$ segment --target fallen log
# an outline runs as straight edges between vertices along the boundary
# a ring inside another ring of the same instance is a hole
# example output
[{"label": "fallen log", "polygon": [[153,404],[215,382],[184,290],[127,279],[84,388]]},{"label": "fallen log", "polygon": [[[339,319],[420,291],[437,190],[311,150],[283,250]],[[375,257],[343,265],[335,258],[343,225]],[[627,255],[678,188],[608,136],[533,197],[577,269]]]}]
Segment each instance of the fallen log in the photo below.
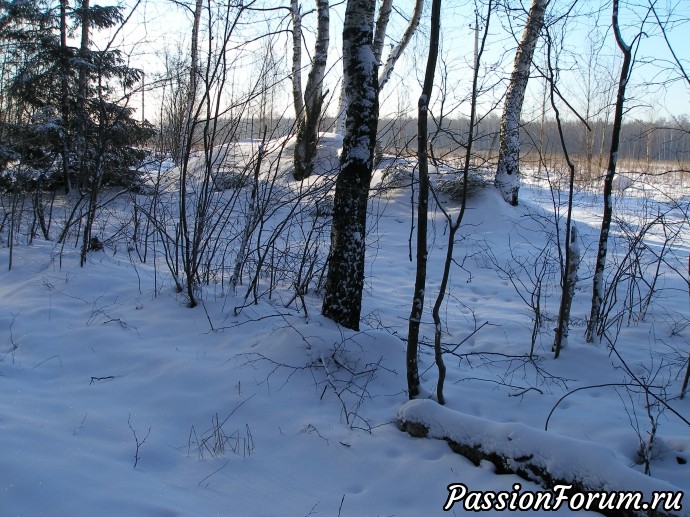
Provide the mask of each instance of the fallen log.
[{"label": "fallen log", "polygon": [[[546,489],[555,489],[572,499],[587,500],[575,494],[602,494],[602,498],[590,497],[593,503],[588,509],[613,517],[635,517],[643,515],[652,517],[687,516],[690,512],[681,508],[683,492],[672,484],[643,474],[624,465],[610,449],[600,445],[540,430],[518,423],[499,423],[454,411],[431,400],[408,401],[398,410],[398,427],[412,436],[445,440],[454,452],[462,455],[478,466],[482,460],[493,462],[497,474],[515,474]],[[617,506],[611,497],[605,498],[603,494],[639,494],[638,499],[621,499],[630,503],[636,501],[641,504],[625,504]]]}]

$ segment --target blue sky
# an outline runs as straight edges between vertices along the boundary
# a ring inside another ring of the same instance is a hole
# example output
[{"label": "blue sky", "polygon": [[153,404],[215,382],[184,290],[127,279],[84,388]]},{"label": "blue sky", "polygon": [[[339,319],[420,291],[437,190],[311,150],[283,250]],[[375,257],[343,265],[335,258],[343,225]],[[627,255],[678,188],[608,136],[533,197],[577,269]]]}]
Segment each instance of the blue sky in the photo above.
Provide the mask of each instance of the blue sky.
[{"label": "blue sky", "polygon": [[[635,0],[621,2],[621,23],[624,36],[628,42],[642,31],[628,94],[629,117],[640,119],[667,119],[690,114],[690,86],[681,74],[654,18],[649,12],[649,1],[654,1],[660,18],[668,25],[667,37],[686,70],[690,70],[690,54],[686,43],[690,20],[690,3],[686,0]],[[595,111],[611,101],[611,92],[615,92],[621,60],[610,26],[611,4],[604,0],[578,0],[573,9],[570,1],[552,0],[548,17],[553,20],[568,12],[568,20],[554,23],[551,31],[558,42],[559,87],[572,105],[582,112],[586,110],[586,99],[590,99],[590,109]],[[443,42],[435,92],[437,111],[442,96],[446,113],[466,115],[473,63],[475,10],[485,14],[486,3],[476,6],[472,0],[445,0],[442,21]],[[132,49],[132,63],[146,70],[149,79],[162,70],[162,55],[164,47],[188,49],[192,17],[181,7],[167,0],[148,0],[140,5],[127,30],[122,33],[125,37],[124,46]],[[505,90],[519,36],[524,24],[528,1],[521,12],[518,0],[510,0],[514,9],[509,16],[504,9],[496,10],[492,15],[482,69],[483,92],[480,112],[495,109],[500,113],[500,99]],[[381,94],[382,114],[415,113],[427,51],[428,4],[418,33],[397,66],[394,76]],[[334,112],[340,80],[341,31],[344,3],[332,2],[330,60],[331,71],[326,86],[329,91],[330,110]],[[389,45],[398,40],[412,11],[413,0],[397,1],[389,27]],[[543,100],[543,83],[534,69],[525,106],[526,114],[540,112]],[[285,56],[285,78],[289,71],[290,36],[285,32],[274,37],[275,49]],[[314,14],[307,14],[304,19],[306,49],[313,49]],[[277,96],[282,104],[290,103],[290,87],[286,79],[280,84]],[[541,65],[545,62],[543,47],[534,60]],[[302,4],[303,13],[314,9],[310,1]],[[272,24],[287,29],[290,25],[285,21]],[[266,25],[255,18],[256,31]],[[151,109],[155,103],[154,94],[149,92]],[[309,63],[306,54],[302,63]]]}]

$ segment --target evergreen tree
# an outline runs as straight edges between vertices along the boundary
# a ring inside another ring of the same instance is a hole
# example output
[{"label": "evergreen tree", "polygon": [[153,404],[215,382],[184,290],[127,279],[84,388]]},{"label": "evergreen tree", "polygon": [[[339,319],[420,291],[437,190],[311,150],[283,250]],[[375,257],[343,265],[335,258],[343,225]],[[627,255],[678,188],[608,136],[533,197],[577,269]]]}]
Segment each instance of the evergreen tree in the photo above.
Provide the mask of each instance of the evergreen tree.
[{"label": "evergreen tree", "polygon": [[[57,5],[47,2],[23,2],[19,0],[0,0],[0,42],[6,51],[5,58],[10,60],[9,73],[3,80],[7,93],[1,101],[3,109],[11,113],[0,121],[0,168],[7,169],[12,162],[21,168],[28,168],[50,180],[50,185],[62,184],[68,193],[73,184],[83,192],[108,184],[133,186],[137,179],[132,171],[145,154],[138,147],[153,135],[152,127],[132,119],[133,110],[127,106],[128,95],[141,78],[141,71],[128,67],[121,53],[117,49],[93,50],[89,48],[91,29],[107,29],[123,22],[120,7],[89,6],[86,1],[71,9],[66,0],[60,0]],[[68,46],[68,36],[72,36],[82,27],[81,47]]]}]

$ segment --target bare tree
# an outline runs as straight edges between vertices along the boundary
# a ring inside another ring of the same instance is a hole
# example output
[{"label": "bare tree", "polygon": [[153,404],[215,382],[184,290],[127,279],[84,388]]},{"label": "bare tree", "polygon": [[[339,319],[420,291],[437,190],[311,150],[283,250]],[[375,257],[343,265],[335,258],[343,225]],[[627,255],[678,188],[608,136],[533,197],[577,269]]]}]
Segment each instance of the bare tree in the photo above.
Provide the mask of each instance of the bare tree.
[{"label": "bare tree", "polygon": [[633,60],[632,47],[641,36],[643,32],[639,32],[634,38],[632,44],[627,44],[622,36],[619,23],[619,0],[613,0],[612,9],[612,26],[616,42],[623,56],[623,60],[619,79],[608,164],[604,182],[603,196],[604,202],[602,219],[593,283],[591,311],[586,331],[586,342],[592,342],[600,336],[599,322],[604,293],[604,272],[606,265],[609,234],[613,210],[613,203],[612,194],[620,141],[626,89],[630,76]]},{"label": "bare tree", "polygon": [[365,240],[367,203],[373,165],[373,158],[379,111],[378,100],[377,64],[373,50],[373,36],[375,4],[374,0],[348,0],[344,19],[343,38],[343,54],[344,80],[347,97],[346,128],[340,160],[340,171],[336,181],[329,261],[322,312],[326,316],[348,328],[358,330],[360,317],[364,278]]},{"label": "bare tree", "polygon": [[[179,184],[180,188],[179,203],[179,226],[182,237],[184,256],[183,263],[185,271],[188,297],[190,307],[195,307],[197,303],[194,291],[195,281],[193,243],[194,238],[190,236],[190,228],[187,218],[187,200],[188,163],[192,148],[192,142],[194,130],[195,108],[195,100],[197,92],[199,69],[198,60],[199,33],[203,4],[203,0],[196,0],[192,29],[190,57],[191,63],[188,95],[181,130],[179,150],[181,154],[176,161],[179,165],[180,175]],[[179,289],[181,286],[177,277],[175,280]]]},{"label": "bare tree", "polygon": [[292,54],[292,67],[291,74],[293,94],[293,100],[296,117],[300,117],[304,110],[304,100],[302,92],[302,22],[301,9],[298,0],[291,0],[290,9],[293,29],[292,30],[292,41],[293,45]]},{"label": "bare tree", "polygon": [[[411,312],[409,319],[407,352],[406,356],[408,391],[409,398],[414,400],[420,393],[420,383],[417,359],[420,327],[424,306],[428,252],[427,243],[428,215],[429,180],[428,133],[428,112],[434,81],[439,49],[441,0],[433,0],[431,18],[431,30],[428,56],[422,91],[418,101],[418,124],[417,151],[419,170],[419,185],[418,200],[416,274],[414,291]],[[442,403],[442,393],[439,401]]]},{"label": "bare tree", "polygon": [[513,71],[505,98],[500,130],[500,139],[498,165],[495,180],[495,184],[506,202],[514,206],[518,204],[519,182],[519,159],[520,143],[519,132],[522,107],[530,73],[531,64],[536,44],[544,24],[544,14],[550,0],[532,0],[526,25],[516,52]]}]

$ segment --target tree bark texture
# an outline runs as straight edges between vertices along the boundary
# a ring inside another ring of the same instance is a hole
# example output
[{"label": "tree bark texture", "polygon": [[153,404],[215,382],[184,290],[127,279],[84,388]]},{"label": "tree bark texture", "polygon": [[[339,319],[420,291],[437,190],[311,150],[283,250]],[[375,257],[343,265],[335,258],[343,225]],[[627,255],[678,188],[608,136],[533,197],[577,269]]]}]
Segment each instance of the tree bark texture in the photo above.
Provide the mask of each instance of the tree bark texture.
[{"label": "tree bark texture", "polygon": [[575,289],[578,278],[578,271],[581,257],[580,252],[579,239],[576,226],[572,225],[569,232],[567,232],[566,253],[566,273],[563,280],[564,281],[553,349],[556,357],[557,359],[563,346],[567,346],[572,302],[575,293]]},{"label": "tree bark texture", "polygon": [[377,65],[372,48],[375,4],[374,0],[348,0],[344,21],[343,38],[343,52],[344,78],[347,98],[346,127],[340,164],[340,171],[336,181],[329,260],[322,313],[345,327],[358,331],[360,318],[364,279],[365,242],[367,202],[373,164],[373,157],[378,118],[378,96]]},{"label": "tree bark texture", "polygon": [[379,13],[376,22],[373,49],[376,61],[380,64],[382,56],[386,33],[388,24],[392,10],[393,0],[381,0],[381,4],[379,9]]},{"label": "tree bark texture", "polygon": [[513,70],[505,99],[500,129],[499,155],[495,183],[505,201],[514,206],[518,205],[519,183],[519,158],[520,145],[519,130],[522,107],[530,73],[531,64],[536,44],[544,24],[544,16],[549,0],[533,0],[529,12],[527,22],[516,52]]},{"label": "tree bark texture", "polygon": [[[382,63],[383,51],[388,24],[392,10],[392,0],[382,0],[376,24],[373,47],[374,57],[378,65],[383,65],[378,77],[379,92],[392,76],[396,64],[411,40],[419,24],[423,12],[424,0],[416,0],[411,19],[400,41],[396,44],[387,57],[385,65]],[[345,115],[347,107],[346,88],[343,80],[339,102],[338,115],[335,126],[336,133],[343,134],[345,129]]]}]

